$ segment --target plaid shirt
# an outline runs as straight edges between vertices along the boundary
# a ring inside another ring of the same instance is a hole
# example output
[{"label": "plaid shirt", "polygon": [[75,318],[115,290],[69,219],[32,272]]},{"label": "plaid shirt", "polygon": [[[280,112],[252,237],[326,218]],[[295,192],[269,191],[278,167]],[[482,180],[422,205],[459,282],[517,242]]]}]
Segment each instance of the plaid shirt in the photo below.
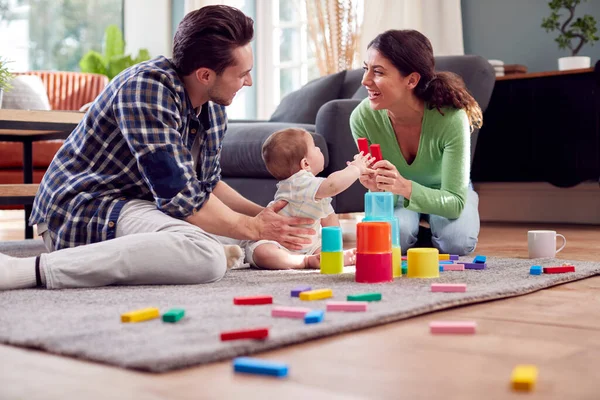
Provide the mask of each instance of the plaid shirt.
[{"label": "plaid shirt", "polygon": [[95,102],[55,156],[42,181],[33,206],[30,224],[46,223],[56,250],[115,238],[117,220],[121,210],[128,199],[143,199],[155,202],[158,209],[175,218],[184,219],[202,206],[220,179],[220,153],[227,122],[225,108],[210,102],[204,105],[200,114],[194,109],[173,64],[166,58],[161,57],[131,67],[112,80]]}]

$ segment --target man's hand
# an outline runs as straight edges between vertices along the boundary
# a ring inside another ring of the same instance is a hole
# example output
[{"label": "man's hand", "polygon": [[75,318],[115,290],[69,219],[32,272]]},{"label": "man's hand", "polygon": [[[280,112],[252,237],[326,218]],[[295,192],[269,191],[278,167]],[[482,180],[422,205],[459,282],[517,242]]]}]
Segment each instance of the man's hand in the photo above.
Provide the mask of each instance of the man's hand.
[{"label": "man's hand", "polygon": [[311,243],[311,238],[301,236],[315,235],[316,233],[314,229],[298,227],[293,225],[310,225],[314,223],[314,220],[305,218],[287,217],[278,214],[279,211],[287,205],[287,201],[281,200],[274,203],[271,207],[267,207],[253,218],[257,232],[258,239],[269,240],[274,240],[290,250],[298,250],[302,249],[304,245]]}]

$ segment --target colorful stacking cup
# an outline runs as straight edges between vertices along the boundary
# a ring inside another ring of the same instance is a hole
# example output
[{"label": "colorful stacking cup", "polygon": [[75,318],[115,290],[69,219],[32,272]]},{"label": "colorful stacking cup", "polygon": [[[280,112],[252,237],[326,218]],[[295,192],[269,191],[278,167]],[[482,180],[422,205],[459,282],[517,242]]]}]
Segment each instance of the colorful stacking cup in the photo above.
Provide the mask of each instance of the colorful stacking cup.
[{"label": "colorful stacking cup", "polygon": [[334,226],[322,228],[322,245],[320,263],[320,268],[321,274],[339,274],[343,272],[343,250],[342,231],[340,227]]},{"label": "colorful stacking cup", "polygon": [[412,248],[407,251],[407,263],[408,267],[407,274],[408,278],[435,278],[439,277],[439,251],[434,248]]},{"label": "colorful stacking cup", "polygon": [[391,221],[394,217],[394,195],[389,192],[367,192],[365,195],[365,221],[382,220]]},{"label": "colorful stacking cup", "polygon": [[391,225],[387,222],[361,222],[357,224],[357,249],[356,272],[355,278],[356,282],[365,283],[372,283],[389,282],[393,280],[392,263],[392,252]]},{"label": "colorful stacking cup", "polygon": [[327,227],[323,227],[321,231],[322,239],[322,243],[321,252],[339,252],[343,251],[342,231],[339,226],[329,226]]}]

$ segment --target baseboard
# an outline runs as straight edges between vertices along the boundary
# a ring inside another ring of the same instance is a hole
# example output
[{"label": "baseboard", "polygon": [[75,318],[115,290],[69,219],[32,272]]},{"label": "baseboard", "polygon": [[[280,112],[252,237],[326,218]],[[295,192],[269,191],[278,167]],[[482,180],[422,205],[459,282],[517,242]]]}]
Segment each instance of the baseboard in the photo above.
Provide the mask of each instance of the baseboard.
[{"label": "baseboard", "polygon": [[527,222],[550,223],[600,224],[600,185],[596,182],[585,182],[571,188],[559,188],[547,183],[537,182],[529,183],[479,183],[473,184],[480,197],[479,210],[481,222]]}]

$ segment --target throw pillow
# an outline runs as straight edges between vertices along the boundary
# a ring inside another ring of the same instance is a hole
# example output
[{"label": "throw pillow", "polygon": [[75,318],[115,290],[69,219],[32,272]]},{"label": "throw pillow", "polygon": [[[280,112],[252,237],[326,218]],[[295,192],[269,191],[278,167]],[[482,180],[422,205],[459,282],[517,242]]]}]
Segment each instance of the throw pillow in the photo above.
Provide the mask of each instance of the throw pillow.
[{"label": "throw pillow", "polygon": [[50,110],[51,108],[45,87],[40,77],[33,75],[20,75],[15,77],[11,81],[12,88],[8,92],[4,92],[2,104],[0,106],[4,109],[46,110]]},{"label": "throw pillow", "polygon": [[317,113],[321,106],[330,101],[338,98],[340,90],[344,81],[346,70],[341,72],[329,75],[313,80],[298,90],[291,93],[284,97],[279,105],[271,117],[270,122],[282,122],[308,124],[315,124]]}]

